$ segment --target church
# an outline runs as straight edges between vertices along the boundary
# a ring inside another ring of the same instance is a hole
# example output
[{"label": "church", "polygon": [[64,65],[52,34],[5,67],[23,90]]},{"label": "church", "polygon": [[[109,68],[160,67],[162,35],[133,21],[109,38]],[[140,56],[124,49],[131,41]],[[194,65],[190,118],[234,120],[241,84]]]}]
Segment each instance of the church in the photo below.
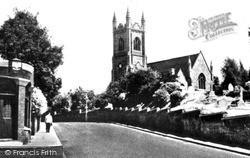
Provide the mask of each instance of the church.
[{"label": "church", "polygon": [[196,89],[212,90],[212,79],[213,77],[212,72],[213,68],[211,63],[209,67],[206,61],[202,52],[197,53],[175,58],[160,61],[149,63],[147,63],[147,59],[145,51],[145,22],[144,15],[142,12],[141,23],[132,23],[130,15],[129,10],[127,10],[126,17],[126,23],[117,25],[117,19],[114,13],[113,20],[113,47],[112,70],[112,81],[117,81],[121,77],[125,75],[130,71],[134,71],[138,69],[145,69],[149,67],[162,73],[167,71],[171,71],[173,75],[174,74],[178,76],[177,80],[183,84],[187,89],[190,85]]}]

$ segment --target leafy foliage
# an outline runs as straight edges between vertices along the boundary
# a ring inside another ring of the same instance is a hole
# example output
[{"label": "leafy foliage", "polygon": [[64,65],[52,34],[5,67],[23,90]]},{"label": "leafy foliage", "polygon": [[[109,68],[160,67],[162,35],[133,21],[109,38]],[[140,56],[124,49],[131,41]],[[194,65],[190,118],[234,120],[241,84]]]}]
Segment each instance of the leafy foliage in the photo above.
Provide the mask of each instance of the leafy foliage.
[{"label": "leafy foliage", "polygon": [[166,82],[174,82],[177,80],[175,79],[179,77],[178,76],[177,74],[172,74],[172,72],[170,71],[165,71],[167,72],[163,72],[161,73],[161,77],[160,81],[165,83]]},{"label": "leafy foliage", "polygon": [[160,102],[167,103],[170,99],[170,95],[166,89],[163,89],[161,88],[156,91],[155,92],[153,96],[158,102]]},{"label": "leafy foliage", "polygon": [[60,94],[55,97],[53,101],[53,110],[58,112],[61,113],[61,112],[74,111],[81,109],[85,109],[87,103],[87,108],[89,109],[93,109],[94,103],[96,99],[96,95],[95,95],[93,90],[85,90],[81,87],[79,87],[74,90],[70,90],[67,94],[68,95],[62,95]]},{"label": "leafy foliage", "polygon": [[[165,90],[167,89],[159,89],[161,86],[161,82],[163,79],[161,74],[160,73],[149,68],[150,69],[139,70],[132,72],[128,73],[125,77],[119,80],[120,81],[111,82],[106,91],[105,94],[108,99],[108,101],[112,103],[114,107],[134,107],[139,104],[143,104],[146,105],[150,104],[150,102],[154,101],[157,103],[153,105],[156,106],[161,106],[165,104],[169,99],[169,93]],[[121,96],[121,94],[125,94],[125,101]],[[171,80],[173,79],[169,79],[165,78],[164,80]]]},{"label": "leafy foliage", "polygon": [[239,66],[237,63],[234,59],[226,58],[224,61],[224,65],[221,70],[222,74],[224,78],[222,85],[224,89],[227,89],[227,86],[231,83],[233,86],[240,85],[244,87],[245,86],[245,82],[247,82],[249,78],[247,71],[248,70],[245,70],[241,62],[241,60]]},{"label": "leafy foliage", "polygon": [[160,77],[161,77],[159,73],[150,69],[146,69],[148,70],[140,70],[133,72],[129,73],[125,78],[125,92],[126,92],[128,97],[136,95],[146,90],[149,91],[159,82]]},{"label": "leafy foliage", "polygon": [[70,111],[71,104],[71,100],[69,96],[70,95],[60,95],[62,94],[57,95],[55,98],[54,96],[52,110],[55,111],[59,112],[57,113],[62,113]]},{"label": "leafy foliage", "polygon": [[219,78],[216,76],[214,76],[213,79],[213,85],[220,85]]},{"label": "leafy foliage", "polygon": [[16,10],[14,18],[10,18],[6,21],[4,23],[0,29],[0,52],[1,56],[5,59],[10,60],[14,58],[18,58],[24,62],[32,64],[34,67],[34,78],[35,86],[40,88],[44,94],[48,101],[51,106],[53,97],[55,97],[59,92],[62,83],[61,79],[55,76],[55,71],[57,67],[63,63],[62,60],[63,56],[62,51],[63,47],[56,46],[52,46],[49,37],[47,29],[40,26],[37,20],[37,16],[32,15],[29,11],[20,11]]},{"label": "leafy foliage", "polygon": [[248,72],[247,71],[244,67],[241,61],[240,62],[239,72],[240,74],[240,84],[238,85],[242,85],[240,86],[245,87],[245,83],[249,80]]},{"label": "leafy foliage", "polygon": [[120,94],[124,92],[123,85],[123,81],[125,80],[121,79],[123,80],[112,82],[111,82],[107,88],[105,94],[106,99],[107,97],[108,102],[112,103],[114,107],[122,107],[123,103],[124,103],[124,99],[120,97]]},{"label": "leafy foliage", "polygon": [[86,99],[87,95],[87,91],[83,90],[83,88],[81,87],[79,87],[73,91],[71,91],[70,90],[69,95],[71,98],[71,104],[72,102],[71,109],[72,111],[80,109],[85,107],[87,98]]},{"label": "leafy foliage", "polygon": [[240,92],[238,91],[231,91],[227,93],[226,96],[236,98],[234,97],[239,97],[240,96]]},{"label": "leafy foliage", "polygon": [[41,115],[47,111],[47,101],[41,90],[38,88],[37,87],[33,88],[33,89],[31,97],[31,100],[33,108],[35,108],[37,113],[37,114]]},{"label": "leafy foliage", "polygon": [[105,94],[106,93],[102,93],[98,95],[97,94],[93,101],[93,103],[94,107],[98,108],[103,109],[108,105],[108,100]]},{"label": "leafy foliage", "polygon": [[162,88],[165,88],[168,93],[170,94],[175,91],[178,90],[180,90],[180,86],[178,85],[174,82],[168,82],[164,84],[163,83]]},{"label": "leafy foliage", "polygon": [[224,80],[222,84],[225,89],[226,89],[226,88],[230,83],[234,86],[239,84],[239,80],[240,80],[239,78],[240,74],[239,72],[238,65],[234,59],[226,58],[224,61],[224,65],[221,70],[222,74],[224,78]]},{"label": "leafy foliage", "polygon": [[223,94],[223,90],[221,85],[220,84],[219,78],[216,76],[214,76],[213,79],[213,89],[215,93],[215,95],[220,96],[224,95]]},{"label": "leafy foliage", "polygon": [[183,98],[181,95],[181,92],[177,90],[173,92],[170,94],[170,97],[171,107],[175,107],[179,105],[180,105],[180,103]]}]

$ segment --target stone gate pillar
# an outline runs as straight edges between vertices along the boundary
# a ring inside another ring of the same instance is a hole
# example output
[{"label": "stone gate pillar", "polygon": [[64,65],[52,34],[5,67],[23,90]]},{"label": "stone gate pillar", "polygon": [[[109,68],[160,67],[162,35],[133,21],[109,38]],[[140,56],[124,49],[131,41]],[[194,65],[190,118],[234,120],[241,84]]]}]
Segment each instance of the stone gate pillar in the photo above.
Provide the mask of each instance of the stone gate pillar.
[{"label": "stone gate pillar", "polygon": [[17,120],[18,122],[18,138],[17,138],[19,141],[23,141],[24,137],[23,132],[24,132],[25,116],[25,103],[26,91],[26,87],[29,82],[29,80],[22,79],[18,79],[16,80],[15,80],[17,87],[17,92],[18,98],[17,102],[18,116]]}]

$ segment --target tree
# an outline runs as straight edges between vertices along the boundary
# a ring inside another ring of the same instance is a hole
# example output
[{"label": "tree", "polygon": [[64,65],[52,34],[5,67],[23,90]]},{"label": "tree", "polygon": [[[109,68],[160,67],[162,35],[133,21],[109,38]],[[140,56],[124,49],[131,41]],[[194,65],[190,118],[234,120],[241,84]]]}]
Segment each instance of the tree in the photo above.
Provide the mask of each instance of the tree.
[{"label": "tree", "polygon": [[214,76],[213,79],[213,89],[216,95],[220,96],[223,95],[223,90],[220,84],[219,78],[216,76]]},{"label": "tree", "polygon": [[173,92],[170,94],[170,96],[171,108],[175,107],[179,105],[180,105],[180,103],[183,99],[182,95],[181,97],[181,92],[177,90]]},{"label": "tree", "polygon": [[107,101],[113,104],[114,107],[122,107],[124,102],[124,100],[120,97],[121,93],[125,92],[123,86],[123,79],[118,81],[112,82],[110,83],[105,92],[105,98],[107,98]]},{"label": "tree", "polygon": [[161,75],[161,80],[160,78],[161,82],[165,82],[163,83],[168,82],[175,82],[178,77],[178,75],[176,74],[172,74],[172,72],[170,71],[164,71],[166,72],[162,72]]},{"label": "tree", "polygon": [[217,86],[221,83],[219,83],[219,78],[216,76],[214,76],[213,79],[213,85]]},{"label": "tree", "polygon": [[95,98],[95,95],[93,90],[85,90],[81,87],[79,87],[74,90],[73,92],[71,89],[69,93],[68,93],[71,99],[71,109],[72,111],[80,109],[84,109],[86,104],[87,104],[88,108],[88,109],[92,109],[93,107],[93,102]]},{"label": "tree", "polygon": [[239,70],[240,76],[240,85],[243,87],[245,87],[245,83],[247,82],[249,78],[247,70],[245,69],[241,61],[240,62],[240,66]]},{"label": "tree", "polygon": [[93,103],[94,107],[98,108],[103,109],[108,105],[108,99],[106,98],[106,94],[104,93],[103,93],[96,95],[94,98]]},{"label": "tree", "polygon": [[152,69],[149,69],[145,70],[140,70],[133,72],[129,73],[125,78],[125,92],[126,92],[128,97],[130,96],[134,96],[138,94],[143,92],[144,91],[148,91],[146,92],[153,90],[151,89],[155,87],[155,85],[158,85],[160,80],[161,75],[156,71],[153,71]]},{"label": "tree", "polygon": [[[108,98],[108,101],[113,104],[113,107],[124,107],[122,106],[132,107],[142,103],[146,105],[155,100],[160,101],[158,102],[164,103],[168,100],[169,96],[170,95],[164,92],[166,91],[160,91],[162,90],[157,91],[160,87],[161,86],[161,82],[166,81],[175,81],[176,77],[169,72],[165,73],[163,77],[159,72],[158,72],[148,68],[149,69],[138,70],[133,72],[129,72],[126,76],[117,81],[113,82],[111,82],[107,89],[105,93],[106,98]],[[125,99],[120,95],[125,94]]]},{"label": "tree", "polygon": [[70,111],[71,103],[71,101],[69,95],[64,95],[61,94],[57,95],[57,96],[53,98],[53,101],[52,110],[58,112],[58,113],[62,113],[65,112]]},{"label": "tree", "polygon": [[85,91],[87,92],[87,97],[89,97],[84,99],[88,99],[88,102],[85,101],[86,104],[87,102],[88,109],[90,109],[94,108],[94,107],[93,103],[96,96],[93,90],[89,90]]},{"label": "tree", "polygon": [[33,107],[34,108],[36,109],[37,114],[41,115],[47,111],[47,101],[41,90],[39,88],[35,87],[35,89],[34,87],[32,93],[31,97],[32,95],[31,99]]},{"label": "tree", "polygon": [[149,68],[150,69],[139,70],[132,72],[128,73],[121,81],[121,84],[124,90],[125,95],[126,94],[125,98],[127,107],[133,107],[139,104],[144,103],[142,104],[147,104],[152,101],[154,92],[160,87],[160,81],[161,75],[157,71],[153,71],[153,70]]},{"label": "tree", "polygon": [[80,87],[76,89],[73,91],[71,91],[70,90],[69,95],[71,98],[72,106],[71,104],[71,109],[72,111],[77,110],[85,107],[83,106],[86,105],[86,96],[87,92],[82,89],[84,88]]},{"label": "tree", "polygon": [[57,78],[55,75],[55,71],[57,67],[63,63],[63,56],[62,52],[63,46],[52,46],[49,36],[47,33],[49,31],[45,28],[42,28],[39,24],[36,16],[27,11],[22,11],[16,10],[14,18],[10,18],[6,21],[4,23],[0,29],[0,51],[1,57],[5,59],[10,60],[14,58],[18,58],[24,62],[32,64],[34,67],[34,79],[35,87],[39,87],[42,91],[47,99],[50,107],[51,106],[52,100],[59,92],[62,83],[61,78]]},{"label": "tree", "polygon": [[239,84],[240,82],[240,73],[239,68],[237,63],[234,59],[226,58],[224,61],[224,65],[221,70],[222,74],[224,78],[224,80],[222,84],[224,89],[227,89],[227,87],[230,83],[234,86]]},{"label": "tree", "polygon": [[155,92],[153,96],[153,97],[156,101],[156,102],[162,106],[159,107],[163,108],[161,107],[165,106],[165,104],[169,102],[170,98],[170,94],[168,92],[165,88],[160,88],[156,91]]}]

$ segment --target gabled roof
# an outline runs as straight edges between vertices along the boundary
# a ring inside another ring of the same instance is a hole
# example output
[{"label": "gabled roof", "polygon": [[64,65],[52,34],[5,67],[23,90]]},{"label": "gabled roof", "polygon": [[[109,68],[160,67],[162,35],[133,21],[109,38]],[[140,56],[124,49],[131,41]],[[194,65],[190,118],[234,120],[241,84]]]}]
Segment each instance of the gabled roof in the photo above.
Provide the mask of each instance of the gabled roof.
[{"label": "gabled roof", "polygon": [[191,66],[192,68],[196,61],[196,60],[201,52],[200,53],[184,56],[161,61],[149,63],[148,64],[147,66],[153,68],[151,69],[156,70],[160,72],[164,72],[168,71],[172,68],[176,69],[175,70],[175,74],[177,74],[180,69],[181,69],[187,81],[189,81],[190,74],[189,73],[189,57],[191,61]]}]

